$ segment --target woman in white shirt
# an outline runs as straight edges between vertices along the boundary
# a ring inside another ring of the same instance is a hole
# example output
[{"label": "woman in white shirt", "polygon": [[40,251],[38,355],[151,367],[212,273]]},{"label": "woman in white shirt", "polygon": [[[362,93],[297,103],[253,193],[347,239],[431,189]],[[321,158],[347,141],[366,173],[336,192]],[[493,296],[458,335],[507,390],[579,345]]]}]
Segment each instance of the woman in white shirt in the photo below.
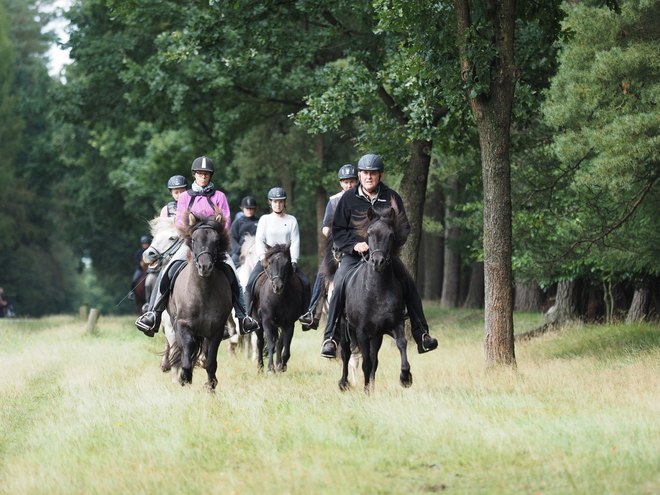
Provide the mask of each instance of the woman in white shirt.
[{"label": "woman in white shirt", "polygon": [[[290,242],[290,249],[291,259],[294,269],[302,283],[305,294],[309,294],[310,288],[309,279],[297,265],[300,253],[300,237],[297,219],[285,212],[287,195],[284,189],[280,187],[274,187],[268,193],[268,199],[271,213],[260,217],[255,238],[255,247],[259,261],[263,260],[267,249],[266,245],[271,246],[278,244],[286,244]],[[246,288],[246,301],[249,315],[250,314],[251,298],[256,279],[264,270],[262,263],[258,262],[250,275]]]}]

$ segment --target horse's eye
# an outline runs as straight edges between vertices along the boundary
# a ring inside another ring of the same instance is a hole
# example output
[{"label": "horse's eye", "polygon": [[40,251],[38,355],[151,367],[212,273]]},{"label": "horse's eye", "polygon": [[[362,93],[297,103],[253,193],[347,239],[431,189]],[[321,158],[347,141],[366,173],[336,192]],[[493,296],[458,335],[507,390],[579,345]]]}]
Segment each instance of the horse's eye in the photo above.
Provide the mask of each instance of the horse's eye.
[{"label": "horse's eye", "polygon": [[173,241],[177,239],[175,236],[172,236],[168,239],[171,241]]}]

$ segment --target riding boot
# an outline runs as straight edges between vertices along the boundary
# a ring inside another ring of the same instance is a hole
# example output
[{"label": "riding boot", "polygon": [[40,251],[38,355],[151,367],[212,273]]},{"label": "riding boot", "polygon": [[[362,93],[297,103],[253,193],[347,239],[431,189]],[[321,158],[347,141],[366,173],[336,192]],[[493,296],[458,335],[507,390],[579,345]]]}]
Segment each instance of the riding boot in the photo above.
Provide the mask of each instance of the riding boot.
[{"label": "riding boot", "polygon": [[151,295],[151,298],[146,312],[138,318],[135,322],[136,327],[146,335],[152,337],[157,333],[160,326],[162,312],[166,309],[169,301],[170,287],[170,279],[169,270],[163,270],[159,275],[158,280]]},{"label": "riding boot", "polygon": [[243,292],[235,272],[227,263],[221,263],[219,265],[229,280],[232,292],[232,299],[234,310],[235,310],[239,325],[239,335],[245,335],[260,328],[258,322],[254,319],[246,315],[245,304]]}]

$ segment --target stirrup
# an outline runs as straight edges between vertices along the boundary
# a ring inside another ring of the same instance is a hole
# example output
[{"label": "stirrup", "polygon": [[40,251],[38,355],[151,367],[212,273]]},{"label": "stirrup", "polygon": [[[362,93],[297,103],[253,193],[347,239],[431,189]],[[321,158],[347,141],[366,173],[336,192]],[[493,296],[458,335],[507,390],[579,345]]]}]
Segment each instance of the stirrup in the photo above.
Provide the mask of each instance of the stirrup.
[{"label": "stirrup", "polygon": [[253,317],[247,316],[242,319],[239,319],[239,331],[240,335],[245,335],[250,333],[260,328],[259,324]]},{"label": "stirrup", "polygon": [[[155,312],[149,311],[138,317],[135,322],[136,327],[146,335],[153,338],[158,329],[154,328],[157,323],[157,316]],[[153,323],[150,325],[143,321],[143,319],[153,317]]]},{"label": "stirrup", "polygon": [[337,344],[332,339],[328,339],[323,342],[321,351],[321,355],[326,358],[336,358],[337,348]]}]

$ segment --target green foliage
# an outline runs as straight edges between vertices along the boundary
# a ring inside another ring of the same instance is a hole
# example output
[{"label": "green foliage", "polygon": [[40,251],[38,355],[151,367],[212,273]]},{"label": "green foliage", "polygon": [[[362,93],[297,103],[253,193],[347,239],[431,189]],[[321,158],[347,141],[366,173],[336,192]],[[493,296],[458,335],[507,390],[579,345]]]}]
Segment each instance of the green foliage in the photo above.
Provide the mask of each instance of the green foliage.
[{"label": "green foliage", "polygon": [[657,181],[660,176],[659,147],[660,112],[658,106],[660,71],[660,2],[620,1],[621,12],[580,4],[569,8],[564,28],[574,35],[564,42],[558,74],[553,80],[544,109],[546,120],[554,137],[552,144],[543,143],[526,156],[535,163],[536,180],[528,175],[528,184],[535,184],[524,200],[519,216],[527,238],[521,245],[520,266],[543,274],[547,281],[584,275],[597,279],[628,279],[660,273],[657,262],[659,225],[657,211],[660,194]]},{"label": "green foliage", "polygon": [[52,141],[52,126],[50,92],[54,83],[48,75],[43,55],[52,39],[51,33],[41,33],[51,17],[39,10],[44,4],[30,0],[4,0],[0,5],[0,115],[0,190],[2,213],[0,217],[0,284],[4,287],[18,314],[36,316],[70,310],[76,289],[76,265],[73,254],[67,247],[62,234],[62,214],[58,183],[61,174],[58,150]]}]

